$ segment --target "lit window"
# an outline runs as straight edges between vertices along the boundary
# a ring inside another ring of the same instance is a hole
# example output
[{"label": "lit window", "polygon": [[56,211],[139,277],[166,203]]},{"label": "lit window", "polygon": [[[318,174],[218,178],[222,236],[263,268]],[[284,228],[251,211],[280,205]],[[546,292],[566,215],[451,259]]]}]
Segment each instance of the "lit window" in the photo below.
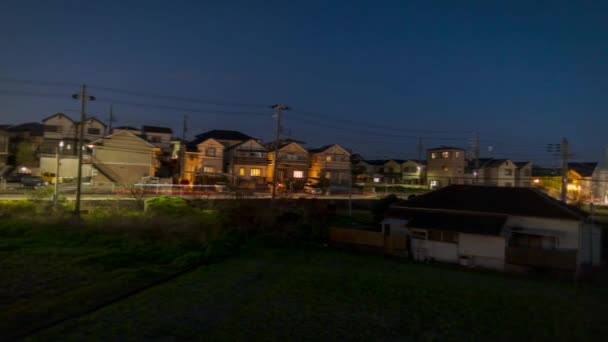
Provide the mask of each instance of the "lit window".
[{"label": "lit window", "polygon": [[534,183],[536,184],[540,183],[540,179],[536,178],[535,180],[534,178]]},{"label": "lit window", "polygon": [[438,158],[437,157],[437,154],[434,152],[431,153],[431,158],[434,159]]},{"label": "lit window", "polygon": [[245,174],[245,169],[244,167],[240,167],[239,170],[239,174],[240,176],[244,176]]},{"label": "lit window", "polygon": [[442,158],[444,159],[448,159],[449,157],[449,152],[447,151],[445,151],[440,154],[442,154]]},{"label": "lit window", "polygon": [[215,171],[214,167],[205,166],[204,168],[203,166],[203,172],[207,173],[211,173],[215,172]]},{"label": "lit window", "polygon": [[436,187],[438,185],[436,180],[431,180],[430,182],[430,186],[432,187]]},{"label": "lit window", "polygon": [[327,155],[325,159],[327,162],[331,162],[332,160],[332,156],[331,155]]},{"label": "lit window", "polygon": [[458,152],[457,150],[455,153],[455,158],[458,158],[460,154],[459,150]]},{"label": "lit window", "polygon": [[448,167],[446,166],[442,166],[442,170],[445,172],[449,171],[448,170]]},{"label": "lit window", "polygon": [[375,178],[373,179],[374,183],[379,183],[380,182],[380,178]]},{"label": "lit window", "polygon": [[303,178],[304,176],[303,171],[296,170],[294,171],[293,172],[293,177],[296,178]]},{"label": "lit window", "polygon": [[250,171],[250,176],[261,176],[261,169],[259,168],[251,168]]},{"label": "lit window", "polygon": [[215,157],[216,155],[216,149],[214,147],[210,147],[206,149],[205,155],[209,157]]},{"label": "lit window", "polygon": [[331,175],[331,172],[326,172],[325,174],[325,178],[328,179],[330,179]]}]

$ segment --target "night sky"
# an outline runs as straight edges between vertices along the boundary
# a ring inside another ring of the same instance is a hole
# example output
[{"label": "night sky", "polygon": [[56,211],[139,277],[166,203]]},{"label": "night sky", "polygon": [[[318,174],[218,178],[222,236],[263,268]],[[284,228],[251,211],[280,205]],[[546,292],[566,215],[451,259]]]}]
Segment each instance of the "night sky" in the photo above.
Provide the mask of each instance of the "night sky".
[{"label": "night sky", "polygon": [[[602,161],[603,147],[608,145],[608,2],[548,1],[343,1],[261,1],[254,5],[252,1],[161,1],[121,2],[4,1],[0,2],[0,121],[4,125],[38,120],[60,111],[77,119],[79,104],[70,97],[84,81],[99,100],[90,104],[89,113],[107,121],[111,102],[118,120],[114,125],[168,125],[181,137],[182,115],[188,114],[189,136],[211,129],[234,129],[268,141],[272,138],[275,123],[269,105],[281,102],[294,108],[285,114],[284,134],[307,142],[308,148],[336,142],[369,158],[417,158],[417,137],[423,137],[424,148],[448,145],[467,147],[478,130],[484,155],[489,157],[488,146],[492,146],[492,156],[555,165],[557,159],[545,151],[545,145],[569,137],[574,160]],[[6,79],[34,81],[30,83],[10,82]]]}]

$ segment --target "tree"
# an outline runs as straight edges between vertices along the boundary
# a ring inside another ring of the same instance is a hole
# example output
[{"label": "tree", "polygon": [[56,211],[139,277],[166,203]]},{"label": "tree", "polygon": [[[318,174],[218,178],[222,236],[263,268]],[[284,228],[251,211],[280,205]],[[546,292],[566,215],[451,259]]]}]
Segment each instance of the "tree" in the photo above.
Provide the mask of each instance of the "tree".
[{"label": "tree", "polygon": [[31,143],[24,142],[20,142],[16,147],[15,156],[15,162],[17,166],[34,166],[36,159],[36,153]]}]

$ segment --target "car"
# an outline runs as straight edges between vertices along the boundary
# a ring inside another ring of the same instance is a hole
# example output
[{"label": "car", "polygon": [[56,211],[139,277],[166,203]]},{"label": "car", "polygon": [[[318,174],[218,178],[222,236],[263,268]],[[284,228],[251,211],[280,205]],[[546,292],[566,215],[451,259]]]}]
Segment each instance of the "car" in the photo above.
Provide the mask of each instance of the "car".
[{"label": "car", "polygon": [[321,194],[322,192],[322,191],[319,186],[314,184],[306,183],[303,189],[305,193],[312,194]]},{"label": "car", "polygon": [[6,178],[7,183],[20,183],[23,177],[28,176],[28,174],[20,173],[13,173],[9,175]]},{"label": "car", "polygon": [[28,176],[24,176],[21,178],[21,182],[22,186],[27,187],[31,187],[44,186],[48,185],[48,181],[47,183],[43,178],[39,176],[35,176],[27,175]]}]

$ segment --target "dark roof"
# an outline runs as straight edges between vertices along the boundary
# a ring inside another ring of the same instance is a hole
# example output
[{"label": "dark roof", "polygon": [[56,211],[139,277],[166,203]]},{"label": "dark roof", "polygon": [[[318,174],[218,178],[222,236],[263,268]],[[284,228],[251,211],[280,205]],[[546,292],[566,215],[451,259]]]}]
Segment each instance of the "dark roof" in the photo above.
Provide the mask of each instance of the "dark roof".
[{"label": "dark roof", "polygon": [[165,133],[172,134],[173,132],[171,128],[166,127],[150,126],[144,126],[146,125],[142,126],[142,130],[143,132],[160,133]]},{"label": "dark roof", "polygon": [[364,162],[370,165],[374,165],[379,166],[379,165],[383,165],[389,160],[381,159],[378,159],[374,160],[364,160]]},{"label": "dark roof", "polygon": [[211,138],[218,140],[233,140],[242,141],[252,139],[252,137],[238,131],[228,130],[212,130],[197,135],[195,140],[201,142]]},{"label": "dark roof", "polygon": [[[227,148],[228,150],[237,148],[238,147],[252,140],[257,141],[257,140],[252,138],[247,140],[231,146]],[[262,147],[261,149],[251,150],[253,151],[266,152],[268,151],[266,147],[264,145],[260,144]]]},{"label": "dark roof", "polygon": [[505,163],[508,159],[502,159],[484,158],[480,158],[479,161],[480,168],[489,168],[498,167]]},{"label": "dark roof", "polygon": [[130,126],[117,126],[119,127],[114,127],[111,129],[116,130],[130,130],[141,131],[139,130],[141,129]]},{"label": "dark roof", "polygon": [[591,177],[593,173],[597,167],[598,163],[596,162],[572,162],[568,163],[568,169],[574,170],[575,171],[580,175],[583,177]]},{"label": "dark roof", "polygon": [[56,113],[41,120],[43,121],[43,122],[48,120],[56,116],[63,116],[67,118],[69,120],[75,123],[75,121],[67,115],[63,113],[59,112],[60,113]]},{"label": "dark roof", "polygon": [[536,166],[533,166],[532,171],[532,176],[535,177],[540,177],[557,176],[561,175],[561,170],[557,168],[548,168]]},{"label": "dark roof", "polygon": [[453,150],[455,149],[464,151],[464,149],[459,147],[445,146],[440,146],[440,147],[428,149],[428,151],[443,150]]},{"label": "dark roof", "polygon": [[331,145],[327,145],[314,149],[309,149],[308,151],[312,153],[317,153],[322,152],[330,148],[336,144],[329,144]]},{"label": "dark roof", "polygon": [[521,168],[531,163],[528,161],[520,161],[518,162],[513,162],[516,166],[517,168]]},{"label": "dark roof", "polygon": [[567,205],[531,188],[500,187],[465,185],[453,185],[419,196],[407,201],[398,202],[395,207],[438,209],[499,214],[577,220],[585,218],[586,214],[576,208]]},{"label": "dark roof", "polygon": [[14,132],[18,132],[31,131],[31,132],[39,135],[43,135],[44,133],[44,125],[40,123],[35,122],[31,122],[29,123],[25,123],[12,126],[8,128],[9,131]]},{"label": "dark roof", "polygon": [[403,164],[406,160],[402,159],[390,159],[385,162],[393,161],[399,164]]},{"label": "dark roof", "polygon": [[0,124],[0,130],[7,130],[13,125],[8,124]]},{"label": "dark roof", "polygon": [[465,233],[488,235],[500,235],[503,227],[507,220],[507,215],[459,213],[417,210],[412,210],[395,208],[391,208],[386,212],[385,217],[394,218],[399,218],[408,220],[406,226],[410,228],[416,228],[455,231]]}]

